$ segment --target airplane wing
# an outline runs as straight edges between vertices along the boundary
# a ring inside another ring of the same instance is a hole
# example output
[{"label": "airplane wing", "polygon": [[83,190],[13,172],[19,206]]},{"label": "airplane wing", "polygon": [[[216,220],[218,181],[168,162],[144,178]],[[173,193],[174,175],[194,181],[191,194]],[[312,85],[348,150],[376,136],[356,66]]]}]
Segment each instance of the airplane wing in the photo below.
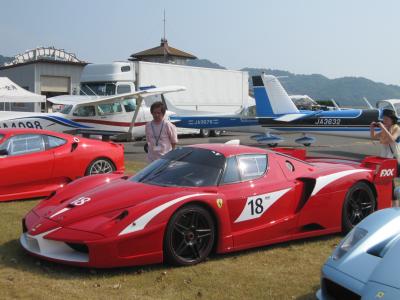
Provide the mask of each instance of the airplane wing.
[{"label": "airplane wing", "polygon": [[46,99],[54,104],[70,105],[79,104],[97,104],[117,100],[122,100],[135,98],[140,99],[150,96],[164,94],[172,92],[184,91],[186,88],[182,86],[166,86],[164,87],[147,89],[145,90],[137,91],[130,93],[108,96],[102,97],[104,96],[67,96],[69,95],[50,98]]}]

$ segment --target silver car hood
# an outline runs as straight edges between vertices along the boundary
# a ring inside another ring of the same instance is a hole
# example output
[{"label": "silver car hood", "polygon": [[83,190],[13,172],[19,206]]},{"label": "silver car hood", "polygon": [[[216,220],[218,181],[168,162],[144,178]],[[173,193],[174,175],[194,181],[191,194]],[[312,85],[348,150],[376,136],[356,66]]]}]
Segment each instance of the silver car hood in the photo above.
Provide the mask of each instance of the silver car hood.
[{"label": "silver car hood", "polygon": [[[396,288],[400,288],[400,277],[398,273],[400,269],[400,212],[400,208],[391,208],[378,211],[362,221],[356,226],[368,231],[367,235],[357,243],[345,254],[340,258],[335,260],[333,255],[329,257],[325,264],[365,284],[369,281],[377,282],[385,285],[389,285]],[[381,251],[384,247],[386,251]]]}]

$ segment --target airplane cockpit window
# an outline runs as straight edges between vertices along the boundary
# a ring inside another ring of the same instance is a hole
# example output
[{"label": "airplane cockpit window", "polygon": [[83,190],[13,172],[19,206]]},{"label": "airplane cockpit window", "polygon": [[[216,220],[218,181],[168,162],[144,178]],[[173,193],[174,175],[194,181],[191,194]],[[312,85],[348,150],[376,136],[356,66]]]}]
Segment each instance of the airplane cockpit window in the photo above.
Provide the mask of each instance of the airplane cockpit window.
[{"label": "airplane cockpit window", "polygon": [[15,155],[19,155],[37,152],[44,151],[45,149],[45,144],[42,136],[35,134],[27,134],[25,135],[21,135],[15,136],[7,140],[7,141],[0,145],[0,150],[4,149],[8,151],[8,155],[12,156]]},{"label": "airplane cockpit window", "polygon": [[390,103],[386,102],[380,102],[378,106],[379,109],[381,110],[390,109],[388,110],[393,110],[393,106]]},{"label": "airplane cockpit window", "polygon": [[399,116],[400,116],[400,103],[396,103],[394,104],[396,115]]},{"label": "airplane cockpit window", "polygon": [[59,112],[63,114],[69,114],[71,111],[73,107],[73,105],[64,105],[63,107]]},{"label": "airplane cockpit window", "polygon": [[118,85],[117,90],[117,94],[121,94],[130,93],[131,91],[131,86],[129,85],[123,84],[125,85]]},{"label": "airplane cockpit window", "polygon": [[91,83],[89,82],[87,83],[82,83],[80,87],[80,95],[87,95],[102,96],[106,96],[115,95],[116,89],[116,84],[113,82],[95,82]]},{"label": "airplane cockpit window", "polygon": [[97,106],[99,114],[102,115],[113,114],[118,113],[122,113],[122,107],[120,103],[119,102],[116,102],[112,103],[106,103],[100,104]]},{"label": "airplane cockpit window", "polygon": [[135,111],[136,107],[136,99],[127,99],[122,102],[126,112],[131,112]]},{"label": "airplane cockpit window", "polygon": [[241,116],[251,118],[256,117],[256,106],[254,105],[255,106],[251,106],[243,108],[240,113]]},{"label": "airplane cockpit window", "polygon": [[95,116],[95,107],[93,106],[78,106],[73,113],[74,116],[78,116],[85,117]]},{"label": "airplane cockpit window", "polygon": [[387,109],[388,110],[393,110],[395,111],[397,116],[400,116],[400,103],[393,103],[385,101],[381,101],[377,103],[377,108],[382,111]]}]

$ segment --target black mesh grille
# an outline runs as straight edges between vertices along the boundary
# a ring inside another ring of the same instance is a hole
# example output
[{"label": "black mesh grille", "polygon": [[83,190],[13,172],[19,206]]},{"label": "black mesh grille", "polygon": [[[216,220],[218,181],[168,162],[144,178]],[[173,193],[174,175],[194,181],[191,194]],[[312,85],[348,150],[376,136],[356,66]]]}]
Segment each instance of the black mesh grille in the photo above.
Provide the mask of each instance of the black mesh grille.
[{"label": "black mesh grille", "polygon": [[323,282],[326,292],[330,297],[336,300],[360,300],[361,296],[353,292],[334,282],[324,278]]},{"label": "black mesh grille", "polygon": [[75,243],[66,243],[68,246],[75,250],[75,251],[84,253],[88,253],[88,249],[87,245],[83,244]]}]

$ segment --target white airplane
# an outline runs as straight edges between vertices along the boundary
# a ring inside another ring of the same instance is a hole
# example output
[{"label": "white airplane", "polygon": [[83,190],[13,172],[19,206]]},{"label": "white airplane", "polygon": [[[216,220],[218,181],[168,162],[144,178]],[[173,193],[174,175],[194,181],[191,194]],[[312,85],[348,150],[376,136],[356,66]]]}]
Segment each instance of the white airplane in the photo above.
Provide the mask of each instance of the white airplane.
[{"label": "white airplane", "polygon": [[[52,113],[18,112],[12,111],[0,111],[0,128],[31,128],[51,130],[53,131],[87,135],[101,135],[105,140],[111,136],[118,135],[127,139],[144,136],[145,124],[152,119],[150,108],[145,105],[144,98],[151,96],[161,95],[172,92],[176,92],[185,90],[185,88],[180,86],[165,86],[167,87],[153,88],[130,93],[107,97],[85,96],[70,96],[70,95],[54,97],[47,100],[54,104],[63,105],[63,109],[60,112]],[[173,113],[167,112],[167,116]]]}]

